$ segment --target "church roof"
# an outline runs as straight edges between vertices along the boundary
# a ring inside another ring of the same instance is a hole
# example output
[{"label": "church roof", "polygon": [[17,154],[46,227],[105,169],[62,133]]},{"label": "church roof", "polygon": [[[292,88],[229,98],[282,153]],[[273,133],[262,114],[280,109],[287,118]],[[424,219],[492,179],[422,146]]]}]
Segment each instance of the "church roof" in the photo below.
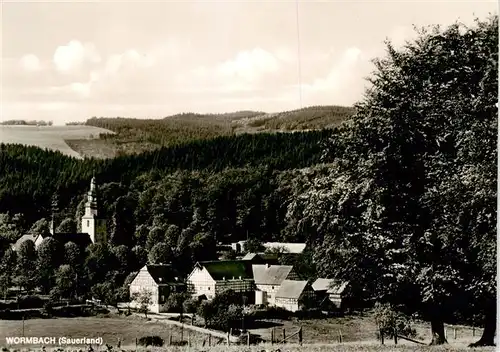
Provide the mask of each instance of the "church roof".
[{"label": "church roof", "polygon": [[77,245],[82,248],[85,248],[92,243],[90,236],[88,233],[56,233],[51,236],[60,243],[65,244],[69,242],[73,242]]}]

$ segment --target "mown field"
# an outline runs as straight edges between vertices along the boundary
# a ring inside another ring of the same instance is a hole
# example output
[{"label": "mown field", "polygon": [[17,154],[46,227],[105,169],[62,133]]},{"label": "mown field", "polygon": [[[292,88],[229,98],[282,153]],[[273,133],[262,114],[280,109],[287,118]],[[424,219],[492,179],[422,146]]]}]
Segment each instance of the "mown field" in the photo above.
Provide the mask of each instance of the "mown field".
[{"label": "mown field", "polygon": [[29,126],[19,125],[15,126],[5,125],[0,125],[0,143],[6,143],[29,145],[36,146],[45,149],[59,151],[64,154],[78,158],[81,158],[81,155],[67,144],[65,140],[96,140],[100,134],[110,134],[115,133],[109,130],[92,126]]}]

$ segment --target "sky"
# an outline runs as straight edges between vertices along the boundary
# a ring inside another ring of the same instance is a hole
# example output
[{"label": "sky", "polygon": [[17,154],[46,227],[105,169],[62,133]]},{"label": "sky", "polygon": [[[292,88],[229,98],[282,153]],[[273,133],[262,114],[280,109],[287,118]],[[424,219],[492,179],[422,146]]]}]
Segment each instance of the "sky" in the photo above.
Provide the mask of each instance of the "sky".
[{"label": "sky", "polygon": [[276,112],[314,105],[351,105],[362,98],[368,76],[374,68],[371,59],[384,55],[384,41],[387,37],[397,46],[415,37],[413,25],[422,26],[433,24],[448,25],[458,20],[470,25],[475,17],[484,18],[490,13],[498,13],[496,1],[334,1],[190,1],[124,2],[120,1],[82,2],[27,2],[3,0],[1,6],[1,120],[17,119],[53,121],[55,125],[73,121],[84,121],[92,116],[158,118],[181,112],[218,113],[245,110]]}]

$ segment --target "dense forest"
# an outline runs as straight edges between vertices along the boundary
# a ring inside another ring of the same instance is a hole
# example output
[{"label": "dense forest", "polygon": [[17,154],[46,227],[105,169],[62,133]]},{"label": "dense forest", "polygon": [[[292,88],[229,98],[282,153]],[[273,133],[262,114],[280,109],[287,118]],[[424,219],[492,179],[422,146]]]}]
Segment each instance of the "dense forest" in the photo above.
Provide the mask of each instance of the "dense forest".
[{"label": "dense forest", "polygon": [[[44,290],[58,297],[91,292],[102,297],[124,298],[128,274],[147,262],[171,262],[188,271],[195,261],[215,258],[217,242],[243,239],[301,241],[308,243],[308,251],[295,262],[300,273],[312,279],[317,275],[351,282],[350,293],[368,301],[385,303],[401,313],[418,315],[431,322],[433,344],[445,344],[444,322],[484,322],[484,333],[476,345],[493,345],[496,326],[496,231],[498,100],[498,16],[493,16],[469,28],[459,24],[444,28],[419,29],[419,38],[399,49],[386,42],[386,57],[374,61],[375,70],[370,78],[371,86],[344,123],[334,129],[308,132],[219,135],[163,147],[146,153],[105,160],[90,159],[78,160],[53,152],[17,145],[0,145],[0,234],[3,241],[0,282],[2,290],[13,282],[32,289],[45,277]],[[26,231],[47,232],[52,196],[57,195],[59,229],[76,232],[90,178],[95,174],[100,186],[100,206],[108,221],[109,245],[92,245],[82,254],[70,244],[62,257],[48,238],[37,252],[29,241],[16,253],[6,245]],[[119,136],[145,134],[142,140],[162,144],[162,136],[147,133],[155,129],[153,120],[145,121],[143,130],[135,128],[136,120],[95,120],[114,124]],[[213,130],[206,128],[207,136],[218,128],[212,121]],[[70,280],[78,270],[79,283]]]}]

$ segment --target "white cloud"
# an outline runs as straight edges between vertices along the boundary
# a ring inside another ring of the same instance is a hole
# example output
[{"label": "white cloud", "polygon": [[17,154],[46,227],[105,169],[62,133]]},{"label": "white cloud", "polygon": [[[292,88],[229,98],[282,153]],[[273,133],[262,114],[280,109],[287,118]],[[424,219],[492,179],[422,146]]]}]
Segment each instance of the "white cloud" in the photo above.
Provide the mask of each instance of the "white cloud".
[{"label": "white cloud", "polygon": [[388,38],[392,44],[396,47],[402,47],[405,43],[407,41],[411,41],[417,38],[417,34],[413,28],[414,27],[408,26],[397,26],[392,29],[392,30],[388,37]]},{"label": "white cloud", "polygon": [[231,92],[247,92],[256,90],[260,88],[264,79],[277,73],[281,67],[280,61],[271,53],[260,48],[256,48],[252,50],[240,51],[235,57],[210,67],[202,66],[197,67],[191,70],[186,74],[177,74],[177,82],[184,87],[180,89],[185,92],[204,92],[206,91],[224,93]]},{"label": "white cloud", "polygon": [[96,63],[100,62],[101,60],[100,56],[94,44],[88,43],[83,44],[77,40],[71,40],[68,44],[57,47],[53,56],[53,61],[58,71],[63,72],[67,72],[79,69],[85,62]]},{"label": "white cloud", "polygon": [[216,70],[218,74],[225,76],[242,78],[248,81],[252,81],[267,73],[278,71],[279,64],[274,55],[260,48],[255,49],[250,51],[245,51],[238,53],[234,59],[226,61],[218,66]]},{"label": "white cloud", "polygon": [[36,55],[32,54],[27,54],[22,57],[20,61],[22,68],[28,71],[36,71],[40,69],[41,67],[39,58]]},{"label": "white cloud", "polygon": [[303,85],[303,89],[306,91],[320,91],[340,88],[345,81],[350,78],[354,72],[353,69],[361,57],[361,50],[355,47],[351,47],[345,51],[342,57],[330,70],[326,77],[316,79],[310,84]]},{"label": "white cloud", "polygon": [[145,68],[153,66],[155,63],[155,57],[150,54],[140,54],[136,49],[130,49],[120,54],[114,54],[109,57],[106,63],[105,70],[106,74],[115,75],[120,71],[124,69],[129,70],[133,68]]}]

